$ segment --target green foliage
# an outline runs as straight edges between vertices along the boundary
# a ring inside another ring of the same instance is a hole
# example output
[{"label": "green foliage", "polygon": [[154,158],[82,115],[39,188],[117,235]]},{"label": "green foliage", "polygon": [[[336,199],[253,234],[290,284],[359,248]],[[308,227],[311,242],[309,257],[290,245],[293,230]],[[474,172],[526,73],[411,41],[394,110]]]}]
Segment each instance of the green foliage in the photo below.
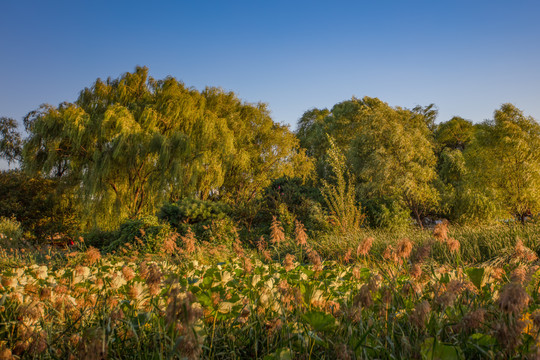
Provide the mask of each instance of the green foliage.
[{"label": "green foliage", "polygon": [[346,166],[345,157],[337,147],[332,138],[329,137],[330,147],[327,154],[329,165],[333,173],[333,182],[331,183],[323,179],[322,184],[321,192],[330,212],[330,215],[339,232],[344,233],[349,233],[359,229],[364,219],[364,217],[357,203],[356,198],[355,179]]},{"label": "green foliage", "polygon": [[409,210],[400,206],[399,202],[392,199],[378,199],[374,200],[367,200],[364,204],[365,212],[371,226],[389,229],[400,229],[409,227],[411,224],[411,218]]},{"label": "green foliage", "polygon": [[159,219],[168,223],[179,232],[183,235],[189,227],[194,231],[199,240],[205,240],[215,242],[229,242],[233,240],[235,235],[235,224],[229,216],[230,210],[229,206],[221,202],[185,198],[175,203],[169,203],[162,206],[157,216]]},{"label": "green foliage", "polygon": [[17,130],[18,125],[14,119],[5,117],[0,117],[0,158],[7,160],[8,164],[19,161],[21,156],[22,150],[22,139],[20,134]]},{"label": "green foliage", "polygon": [[0,217],[0,246],[6,248],[16,248],[19,244],[23,238],[23,230],[21,224],[16,220],[14,218]]},{"label": "green foliage", "polygon": [[511,104],[503,104],[499,110],[495,111],[494,120],[483,123],[478,129],[475,140],[466,150],[464,155],[470,170],[463,187],[477,199],[482,199],[480,203],[489,203],[492,209],[500,209],[499,213],[505,213],[524,221],[525,216],[540,211],[540,154],[538,150],[540,146],[540,125],[534,118],[524,116],[522,112]]},{"label": "green foliage", "polygon": [[[436,174],[436,161],[432,133],[437,112],[433,106],[417,107],[412,110],[397,107],[393,108],[378,99],[366,97],[362,99],[355,98],[336,104],[331,111],[315,109],[305,113],[299,122],[298,136],[302,145],[306,147],[308,154],[317,157],[317,172],[320,178],[327,181],[332,173],[326,153],[332,145],[346,154],[346,162],[350,164],[356,179],[355,183],[361,202],[376,201],[384,202],[389,197],[398,202],[399,207],[408,209],[420,223],[422,218],[436,209],[440,197],[435,186]],[[325,138],[326,134],[330,135],[334,141],[333,145]]]},{"label": "green foliage", "polygon": [[[129,243],[131,248],[151,252],[155,252],[160,250],[165,240],[172,236],[174,232],[171,228],[169,224],[161,222],[156,216],[144,216],[136,219],[129,219],[123,222],[115,233],[115,237],[116,239],[106,246],[106,251],[115,251]],[[107,237],[113,237],[108,234],[103,234]]]},{"label": "green foliage", "polygon": [[269,228],[273,217],[276,216],[282,223],[285,229],[285,234],[292,237],[294,229],[294,221],[298,219],[311,232],[325,231],[330,229],[321,204],[324,200],[319,189],[309,185],[300,178],[283,177],[274,180],[270,186],[265,189],[260,210],[255,220],[258,227],[265,229]]},{"label": "green foliage", "polygon": [[46,105],[26,116],[25,123],[29,136],[24,148],[24,168],[58,178],[75,189],[95,224],[111,228],[127,217],[134,218],[141,214],[152,214],[164,201],[175,200],[188,196],[204,199],[215,193],[231,202],[253,200],[272,178],[295,173],[304,176],[310,172],[311,164],[298,148],[298,142],[288,128],[273,122],[265,105],[243,103],[232,93],[209,87],[201,93],[171,77],[158,81],[148,76],[148,68],[137,67],[134,73],[126,73],[118,79],[97,80],[91,88],[84,89],[75,103],[63,103],[56,107]]},{"label": "green foliage", "polygon": [[25,232],[29,232],[30,238],[39,241],[45,240],[56,234],[72,235],[77,232],[80,226],[79,211],[70,194],[66,192],[62,193],[57,181],[38,177],[30,177],[20,171],[0,171],[0,216],[7,217],[14,217],[21,225]]},{"label": "green foliage", "polygon": [[359,119],[358,126],[358,136],[351,142],[349,157],[359,181],[358,191],[362,199],[378,199],[390,197],[396,199],[400,204],[410,210],[420,225],[422,218],[437,206],[439,199],[439,195],[434,185],[436,174],[435,168],[436,160],[428,126],[425,119],[421,114],[397,107],[393,108],[377,99],[364,98],[361,103],[360,111],[357,115]]},{"label": "green foliage", "polygon": [[442,123],[437,126],[435,133],[435,140],[440,150],[442,150],[446,148],[463,151],[472,141],[474,137],[475,129],[471,121],[466,120],[460,117],[454,117],[450,120]]}]

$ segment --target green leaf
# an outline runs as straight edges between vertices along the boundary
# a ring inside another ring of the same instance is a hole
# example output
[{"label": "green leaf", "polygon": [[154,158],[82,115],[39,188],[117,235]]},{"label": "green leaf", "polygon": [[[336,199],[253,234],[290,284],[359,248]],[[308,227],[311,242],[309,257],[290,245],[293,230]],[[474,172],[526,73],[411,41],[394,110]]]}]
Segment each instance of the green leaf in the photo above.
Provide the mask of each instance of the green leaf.
[{"label": "green leaf", "polygon": [[465,270],[465,271],[471,281],[476,287],[477,289],[481,290],[482,285],[484,276],[485,270],[484,268],[469,268]]},{"label": "green leaf", "polygon": [[496,339],[491,336],[487,334],[479,333],[474,333],[476,334],[472,334],[469,338],[470,341],[479,346],[484,347],[492,347],[496,345],[497,343]]},{"label": "green leaf", "polygon": [[293,353],[290,349],[286,348],[282,348],[277,350],[273,353],[265,356],[263,360],[292,360],[293,358]]},{"label": "green leaf", "polygon": [[432,337],[430,337],[424,341],[424,342],[421,346],[421,355],[423,360],[458,360],[463,358],[463,355],[461,351],[458,347],[447,345],[437,341]]},{"label": "green leaf", "polygon": [[331,315],[323,312],[317,311],[311,311],[302,315],[302,318],[314,328],[314,330],[322,332],[330,330],[335,327],[335,318]]}]

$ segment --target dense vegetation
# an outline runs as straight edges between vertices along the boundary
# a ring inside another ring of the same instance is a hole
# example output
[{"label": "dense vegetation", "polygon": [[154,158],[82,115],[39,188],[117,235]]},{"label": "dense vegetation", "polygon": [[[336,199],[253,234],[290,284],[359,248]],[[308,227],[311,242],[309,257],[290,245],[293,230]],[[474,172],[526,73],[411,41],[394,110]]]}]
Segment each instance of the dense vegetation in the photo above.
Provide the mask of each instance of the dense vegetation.
[{"label": "dense vegetation", "polygon": [[99,80],[81,92],[76,102],[42,106],[25,116],[23,134],[14,119],[0,118],[0,156],[19,169],[0,172],[0,359],[19,357],[70,358],[337,358],[534,358],[540,354],[539,273],[538,269],[540,192],[540,124],[511,104],[503,104],[489,121],[477,123],[458,117],[438,123],[435,105],[411,108],[393,107],[376,98],[352,98],[327,109],[309,109],[299,120],[296,132],[273,121],[265,105],[244,103],[233,94],[213,87],[198,91],[171,77],[159,81],[148,76],[148,69],[139,67],[117,79]]}]

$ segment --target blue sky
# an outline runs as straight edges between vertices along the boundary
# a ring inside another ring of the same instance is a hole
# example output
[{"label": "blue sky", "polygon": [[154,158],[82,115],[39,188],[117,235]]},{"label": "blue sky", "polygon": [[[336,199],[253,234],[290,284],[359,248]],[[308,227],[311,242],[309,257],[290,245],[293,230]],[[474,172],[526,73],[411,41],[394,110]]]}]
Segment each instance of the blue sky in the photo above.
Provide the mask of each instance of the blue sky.
[{"label": "blue sky", "polygon": [[188,85],[201,89],[208,85],[231,90],[248,102],[267,102],[275,120],[296,127],[296,121],[306,109],[328,107],[352,97],[375,96],[393,106],[411,107],[435,103],[439,109],[439,121],[445,121],[456,115],[478,122],[492,117],[493,111],[505,102],[512,102],[526,113],[540,119],[540,1],[458,0],[400,1],[281,1],[277,0],[223,1],[53,1],[0,0],[0,116],[9,116],[21,121],[23,116],[43,103],[54,104],[75,100],[80,90],[90,85],[98,78],[117,77],[139,65],[149,66],[152,77],[174,76]]}]

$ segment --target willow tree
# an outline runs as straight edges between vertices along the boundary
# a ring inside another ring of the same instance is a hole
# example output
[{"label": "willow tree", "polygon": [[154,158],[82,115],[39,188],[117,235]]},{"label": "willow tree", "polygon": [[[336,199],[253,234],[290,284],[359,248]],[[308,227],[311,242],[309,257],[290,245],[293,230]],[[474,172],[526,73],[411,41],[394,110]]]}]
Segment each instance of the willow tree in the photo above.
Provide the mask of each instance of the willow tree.
[{"label": "willow tree", "polygon": [[499,209],[523,222],[527,215],[540,211],[540,125],[534,118],[524,115],[522,111],[511,104],[503,104],[500,109],[495,111],[493,120],[485,122],[479,126],[475,140],[467,149],[464,154],[471,174],[467,179],[467,187],[478,193],[482,193],[484,198],[488,198]]},{"label": "willow tree", "polygon": [[[172,77],[156,80],[148,76],[148,68],[139,67],[132,73],[127,73],[117,79],[97,80],[92,87],[84,89],[74,103],[63,103],[56,107],[45,105],[27,116],[25,123],[29,135],[24,148],[24,166],[27,170],[62,179],[64,183],[72,185],[91,215],[115,221],[127,217],[135,217],[142,213],[151,213],[164,201],[189,196],[204,199],[213,194],[223,195],[225,189],[240,190],[227,183],[239,161],[245,163],[242,173],[246,183],[265,183],[258,178],[287,172],[299,151],[286,128],[270,140],[258,126],[245,126],[241,123],[263,123],[263,129],[276,127],[264,106],[243,103],[232,93],[226,93],[218,89],[208,89],[203,92],[190,88]],[[259,136],[276,157],[269,168],[252,166],[267,155],[254,150],[247,153],[241,150],[258,144]],[[229,106],[221,108],[215,98],[228,98]]]},{"label": "willow tree", "polygon": [[17,129],[18,129],[18,124],[14,119],[6,117],[0,117],[0,157],[6,160],[10,164],[19,161],[21,156],[22,148],[22,139],[20,134]]},{"label": "willow tree", "polygon": [[356,116],[359,118],[357,131],[357,135],[350,145],[349,158],[359,182],[358,187],[361,198],[368,199],[379,199],[388,198],[393,199],[409,210],[421,226],[422,218],[438,204],[439,195],[434,185],[436,160],[433,142],[430,137],[432,133],[424,116],[421,112],[397,107],[393,108],[378,99],[365,97],[360,103],[361,107]]}]

